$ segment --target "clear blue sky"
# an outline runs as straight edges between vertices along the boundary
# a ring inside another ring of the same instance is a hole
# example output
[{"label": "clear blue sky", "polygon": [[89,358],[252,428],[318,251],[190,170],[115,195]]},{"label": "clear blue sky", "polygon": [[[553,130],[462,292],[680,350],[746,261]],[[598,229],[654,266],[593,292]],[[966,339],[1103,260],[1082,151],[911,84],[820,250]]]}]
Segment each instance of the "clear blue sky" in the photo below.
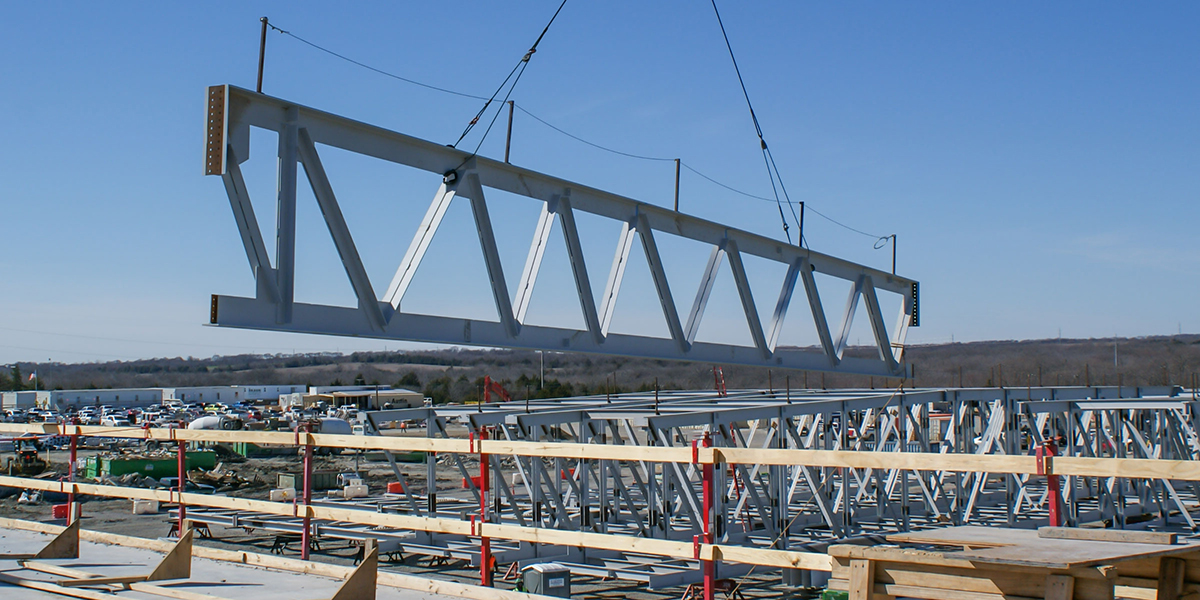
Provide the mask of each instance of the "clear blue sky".
[{"label": "clear blue sky", "polygon": [[[1195,239],[1200,210],[1200,5],[1193,2],[823,3],[724,3],[722,13],[755,106],[792,198],[866,232],[899,235],[899,272],[922,282],[922,325],[908,341],[1132,336],[1200,331],[1200,250]],[[83,361],[185,355],[397,348],[395,343],[205,328],[210,293],[252,295],[253,288],[222,184],[201,171],[204,87],[225,82],[253,89],[260,17],[324,46],[401,76],[487,96],[532,42],[558,3],[548,2],[388,3],[342,10],[325,3],[5,3],[0,9],[0,108],[5,142],[1,145],[0,361]],[[709,4],[704,0],[651,2],[573,0],[546,37],[513,97],[519,105],[575,135],[628,152],[681,159],[715,179],[758,195],[771,195],[750,120]],[[444,143],[453,142],[480,103],[421,89],[362,70],[274,32],[269,35],[265,93]],[[377,291],[383,292],[436,188],[436,181],[328,149],[322,154]],[[517,164],[666,206],[672,197],[673,167],[604,153],[573,141],[518,113],[512,156]],[[466,206],[452,209],[406,310],[454,310],[494,319]],[[310,195],[301,194],[298,300],[352,304],[353,297]],[[775,205],[734,195],[684,171],[683,211],[782,238]],[[889,251],[811,214],[805,229],[811,248],[883,268],[891,267]],[[565,258],[549,254],[534,306],[548,324],[578,323]],[[507,277],[518,278],[538,207],[496,196]],[[246,169],[265,237],[273,239],[274,140],[257,134]],[[646,330],[661,318],[643,271],[630,273],[614,329]],[[746,337],[727,272],[700,337],[735,341]],[[687,311],[707,251],[666,243],[677,301]],[[602,288],[616,235],[608,224],[586,224],[585,249],[597,287]],[[757,301],[772,303],[779,286],[770,268],[754,266]],[[502,123],[483,145],[482,154],[498,158],[504,149]],[[812,343],[804,321],[797,320],[785,342]],[[831,315],[844,301],[832,286],[826,300]]]}]

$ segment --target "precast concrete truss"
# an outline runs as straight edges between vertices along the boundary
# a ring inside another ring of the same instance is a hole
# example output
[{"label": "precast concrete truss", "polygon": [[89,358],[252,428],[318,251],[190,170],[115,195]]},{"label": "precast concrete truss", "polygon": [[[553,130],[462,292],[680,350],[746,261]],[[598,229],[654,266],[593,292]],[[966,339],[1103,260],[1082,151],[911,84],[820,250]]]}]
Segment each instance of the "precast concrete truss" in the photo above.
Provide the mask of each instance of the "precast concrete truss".
[{"label": "precast concrete truss", "polygon": [[[424,423],[426,436],[443,438],[464,425],[472,435],[514,441],[688,447],[707,433],[714,447],[976,455],[1030,455],[1046,441],[1058,438],[1060,456],[1196,460],[1200,455],[1196,416],[1200,401],[1176,387],[1149,387],[1078,387],[815,391],[811,390],[732,390],[726,398],[711,392],[642,393],[470,406],[442,406],[366,413],[371,431],[387,431],[388,423]],[[1028,527],[1047,524],[1049,498],[1045,476],[920,469],[882,469],[788,465],[725,464],[713,474],[715,492],[710,516],[716,543],[793,550],[821,550],[824,544],[841,539],[952,524],[989,524]],[[489,521],[558,530],[606,533],[689,542],[702,531],[703,509],[701,465],[624,460],[489,455]],[[1102,521],[1117,528],[1146,523],[1193,532],[1200,490],[1191,481],[1061,476],[1067,525]],[[425,482],[396,474],[405,490],[382,499],[325,501],[332,506],[463,520],[479,509],[478,455],[445,453],[426,463]],[[656,587],[694,581],[699,575],[694,561],[651,558],[601,549],[553,547],[513,542],[492,550],[499,562],[561,561],[577,572],[641,581]],[[381,550],[479,559],[476,538],[424,532],[372,533],[381,539]],[[357,535],[350,524],[323,524],[332,537]],[[465,488],[436,487],[448,470]],[[724,576],[735,576],[743,566],[720,564]],[[189,508],[188,517],[204,521],[210,511]]]},{"label": "precast concrete truss", "polygon": [[[892,376],[907,375],[903,352],[907,328],[918,325],[918,285],[916,281],[734,228],[285,101],[227,85],[209,88],[205,173],[222,177],[256,284],[256,297],[212,296],[210,322],[221,326],[468,345],[578,352]],[[437,174],[442,182],[381,300],[368,276],[318,153],[320,144]],[[403,312],[402,303],[451,202],[460,196],[470,203],[498,320],[489,321]],[[298,165],[302,165],[356,296],[356,309],[295,302],[296,201]],[[585,329],[556,328],[531,324],[529,308],[542,260],[556,221],[563,234]],[[491,188],[542,202],[541,212],[517,288],[509,290],[485,194]],[[611,332],[610,328],[635,239],[641,243],[670,338]],[[248,158],[251,126],[278,133],[276,252],[272,264],[240,168]],[[697,334],[723,262],[728,262],[753,344],[749,346],[697,341]],[[657,240],[665,234],[707,245],[711,254],[686,317],[678,309]],[[595,286],[584,259],[576,216],[580,212],[616,221],[622,227],[605,286]],[[745,264],[747,255],[787,266],[770,319],[759,314]],[[780,346],[781,331],[797,294],[806,300],[820,346],[818,351]],[[848,282],[850,291],[836,329],[829,324],[815,273]],[[850,356],[846,351],[860,303],[873,333],[874,356]],[[898,294],[903,301],[890,333],[880,306],[879,292]]]}]

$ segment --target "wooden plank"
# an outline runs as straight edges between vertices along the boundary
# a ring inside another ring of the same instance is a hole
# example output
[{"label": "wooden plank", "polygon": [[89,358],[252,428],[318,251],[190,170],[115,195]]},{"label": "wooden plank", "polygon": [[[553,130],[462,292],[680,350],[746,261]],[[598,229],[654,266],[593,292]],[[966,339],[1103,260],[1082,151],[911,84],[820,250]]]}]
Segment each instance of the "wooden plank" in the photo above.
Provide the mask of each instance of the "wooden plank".
[{"label": "wooden plank", "polygon": [[[182,600],[228,600],[217,596],[187,591],[140,581],[130,581],[126,587],[133,590],[155,595]],[[90,572],[51,564],[34,562],[30,561],[22,564],[24,568],[55,575],[74,578],[81,581],[81,585],[88,584],[95,585],[100,576]],[[144,549],[159,550],[159,548],[140,548]],[[161,542],[153,541],[157,544]],[[144,540],[148,542],[153,540]]]},{"label": "wooden plank", "polygon": [[20,564],[22,568],[35,571],[68,578],[80,579],[98,576],[92,573],[68,567],[35,561],[25,561]]},{"label": "wooden plank", "polygon": [[977,569],[966,569],[928,565],[875,562],[874,578],[876,584],[892,584],[944,590],[1041,598],[1045,591],[1043,578],[1031,572],[1020,570],[1013,571],[998,569],[991,570]]},{"label": "wooden plank", "polygon": [[[748,448],[715,448],[703,450],[697,458],[702,463],[821,466],[826,467],[1030,474],[1038,474],[1035,456],[921,453],[896,453],[818,450]],[[48,424],[0,424],[0,432],[92,436],[173,441],[246,442],[258,444],[292,446],[307,443],[318,446],[373,450],[469,453],[476,450],[468,440],[413,437],[336,435],[286,432],[119,428]],[[552,456],[659,462],[691,462],[690,449],[553,442],[518,442],[487,440],[482,443],[493,448],[490,453],[548,457]],[[1200,461],[1075,457],[1055,457],[1051,465],[1054,474],[1087,477],[1114,477],[1200,481]]]},{"label": "wooden plank", "polygon": [[1120,477],[1140,479],[1159,479],[1195,481],[1200,479],[1200,461],[1182,460],[1103,458],[1081,457],[1054,457],[1053,462],[1053,472],[1060,475],[1098,477]]},{"label": "wooden plank", "polygon": [[1160,568],[1157,585],[1157,600],[1178,600],[1183,596],[1185,580],[1185,561],[1172,557],[1165,557],[1160,560]]},{"label": "wooden plank", "polygon": [[919,470],[1032,474],[1037,474],[1036,457],[1027,456],[1003,455],[947,454],[896,452],[873,452],[820,450],[743,448],[716,448],[716,462],[734,464],[782,465],[801,465],[805,466]]},{"label": "wooden plank", "polygon": [[830,546],[827,551],[832,558],[861,559],[902,563],[912,563],[924,565],[933,565],[971,569],[976,568],[970,561],[947,557],[944,553],[933,551],[887,547],[878,547],[841,544]]},{"label": "wooden plank", "polygon": [[958,553],[962,558],[977,563],[1000,565],[1025,566],[1054,569],[1080,569],[1115,564],[1128,560],[1194,552],[1192,545],[1164,545],[1111,542],[1094,542],[1074,540],[1039,540],[1043,543],[971,550]]},{"label": "wooden plank", "polygon": [[889,535],[888,540],[895,542],[965,546],[972,549],[956,554],[957,558],[980,563],[1060,569],[1074,569],[1116,564],[1125,561],[1168,555],[1193,555],[1200,549],[1199,544],[1180,544],[1172,545],[1120,542],[1098,542],[1087,540],[1050,538],[1040,537],[1036,531],[972,526],[962,526],[919,532]]},{"label": "wooden plank", "polygon": [[1134,600],[1156,600],[1157,596],[1157,579],[1132,578],[1126,577],[1118,577],[1115,581],[1115,596],[1119,598]]},{"label": "wooden plank", "polygon": [[677,558],[693,558],[695,549],[693,543],[640,537],[573,531],[563,531],[546,528],[537,528],[489,523],[480,525],[480,532],[488,537],[573,547],[597,548],[625,552],[632,552]]},{"label": "wooden plank", "polygon": [[146,575],[128,575],[126,576],[97,576],[75,579],[70,579],[60,580],[55,583],[64,587],[88,587],[104,585],[123,584],[145,581],[147,577]]},{"label": "wooden plank", "polygon": [[887,535],[887,539],[892,542],[903,543],[960,546],[969,546],[973,548],[988,548],[1036,542],[1037,533],[1032,530],[977,526],[957,526],[919,531],[902,532]]},{"label": "wooden plank", "polygon": [[[692,449],[688,447],[648,447],[629,444],[622,445],[610,444],[574,444],[495,440],[484,440],[476,443],[486,454],[568,458],[604,460],[639,461],[687,463],[692,462]],[[715,448],[698,449],[698,463],[713,462],[715,458]]]},{"label": "wooden plank", "polygon": [[[1119,576],[1114,580],[1118,597],[1123,597],[1148,600],[1155,600],[1157,596],[1158,578]],[[1200,583],[1190,583],[1185,564],[1184,584],[1182,590],[1183,597],[1194,595],[1200,595]]]},{"label": "wooden plank", "polygon": [[1172,545],[1177,542],[1177,533],[1125,530],[1060,527],[1039,527],[1038,532],[1038,537],[1043,538],[1134,543],[1168,545]]},{"label": "wooden plank", "polygon": [[1041,600],[1036,598],[1021,596],[937,589],[893,584],[878,584],[874,586],[875,593],[874,599],[899,597],[918,598],[925,600]]},{"label": "wooden plank", "polygon": [[1052,574],[1046,576],[1046,585],[1045,600],[1073,600],[1075,589],[1075,581],[1073,577],[1066,575],[1058,575]]},{"label": "wooden plank", "polygon": [[870,600],[874,589],[874,579],[873,577],[874,565],[871,560],[861,559],[854,559],[850,561],[849,582],[849,600]]},{"label": "wooden plank", "polygon": [[[1127,560],[1113,565],[1117,568],[1119,578],[1144,578],[1156,582],[1159,572],[1159,557],[1154,557]],[[1171,556],[1185,560],[1185,580],[1192,582],[1200,582],[1200,552],[1173,554]],[[1157,583],[1154,583],[1148,587],[1155,588]]]},{"label": "wooden plank", "polygon": [[7,583],[13,585],[85,600],[113,600],[113,595],[89,590],[67,588],[49,582],[26,579],[5,573],[0,573],[0,583]]},{"label": "wooden plank", "polygon": [[176,600],[229,600],[222,597],[190,591],[162,585],[140,582],[128,584],[129,589],[148,594],[169,598]]},{"label": "wooden plank", "polygon": [[703,545],[701,549],[701,559],[731,562],[783,568],[796,568],[819,571],[831,571],[833,567],[833,560],[829,555],[821,553],[776,550],[719,545]]}]

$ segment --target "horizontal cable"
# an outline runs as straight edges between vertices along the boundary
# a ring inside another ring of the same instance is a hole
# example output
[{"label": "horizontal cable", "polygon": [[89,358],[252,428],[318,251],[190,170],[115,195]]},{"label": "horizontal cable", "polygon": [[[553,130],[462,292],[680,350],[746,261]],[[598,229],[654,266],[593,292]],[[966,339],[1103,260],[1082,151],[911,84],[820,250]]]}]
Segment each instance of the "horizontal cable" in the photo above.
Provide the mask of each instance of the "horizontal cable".
[{"label": "horizontal cable", "polygon": [[[381,75],[428,89],[461,97],[487,101],[488,97],[471,94],[428,84],[386,71],[348,57],[303,38],[289,31],[268,23],[270,28],[320,51]],[[671,158],[642,155],[621,151],[592,142],[554,125],[514,102],[516,108],[545,126],[563,135],[594,148],[617,155],[635,159],[662,162],[675,161]],[[805,204],[806,210],[811,211],[827,221],[847,230],[879,241],[891,237],[872,234],[845,224],[813,208],[811,204],[790,200],[780,200],[790,206]],[[685,162],[681,161],[681,165],[702,178],[727,190],[748,198],[775,203],[775,199],[759,196],[727,185],[701,172]]]}]

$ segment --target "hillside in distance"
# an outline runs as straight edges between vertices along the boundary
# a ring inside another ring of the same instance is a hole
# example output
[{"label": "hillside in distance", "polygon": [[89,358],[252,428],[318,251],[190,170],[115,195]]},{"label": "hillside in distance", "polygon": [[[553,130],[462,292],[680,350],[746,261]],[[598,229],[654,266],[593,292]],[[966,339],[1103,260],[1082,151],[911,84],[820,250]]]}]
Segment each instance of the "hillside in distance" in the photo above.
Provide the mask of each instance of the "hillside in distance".
[{"label": "hillside in distance", "polygon": [[[384,384],[422,390],[440,402],[474,400],[485,375],[502,382],[516,399],[655,389],[713,389],[713,365],[705,364],[547,352],[544,357],[545,383],[540,386],[541,357],[536,351],[451,348],[419,351],[217,356],[209,358],[168,358],[88,363],[22,363],[17,366],[24,374],[37,370],[41,389],[58,389],[259,384]],[[994,341],[910,346],[906,356],[916,375],[904,387],[1083,385],[1180,385],[1191,388],[1200,370],[1200,334],[1136,338]],[[728,388],[896,388],[902,382],[898,379],[721,365]],[[0,381],[0,389],[13,389],[13,374],[5,373]],[[851,348],[853,355],[871,351],[866,348]],[[26,390],[33,382],[21,381]]]}]

